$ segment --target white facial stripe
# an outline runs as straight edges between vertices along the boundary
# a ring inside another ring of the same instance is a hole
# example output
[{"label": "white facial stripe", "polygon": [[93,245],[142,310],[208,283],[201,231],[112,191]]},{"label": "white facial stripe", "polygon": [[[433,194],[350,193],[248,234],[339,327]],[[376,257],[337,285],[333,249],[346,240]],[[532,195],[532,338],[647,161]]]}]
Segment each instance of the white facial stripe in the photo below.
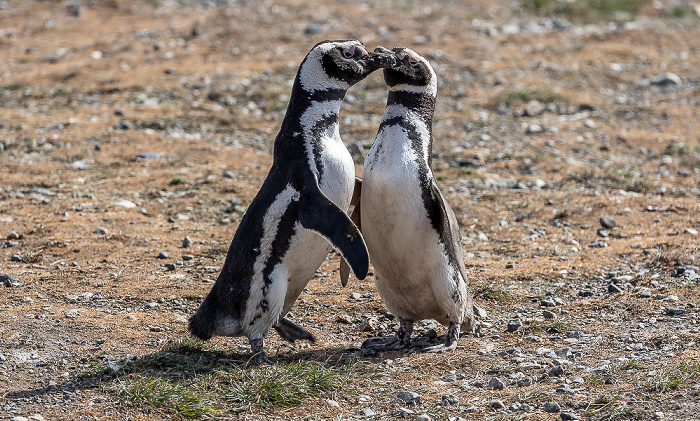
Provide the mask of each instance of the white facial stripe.
[{"label": "white facial stripe", "polygon": [[[410,123],[416,130],[419,136],[422,140],[422,158],[427,164],[429,151],[427,150],[431,140],[430,132],[427,125],[420,116],[420,115],[399,104],[393,104],[386,107],[382,120],[383,121],[389,120],[393,118],[400,117]],[[406,136],[403,139],[410,144],[412,140]],[[380,139],[379,134],[376,139]]]},{"label": "white facial stripe", "polygon": [[[302,115],[300,120],[303,131],[303,135],[309,166],[314,173],[318,175],[318,170],[315,163],[313,151],[312,134],[312,129],[317,122],[322,119],[333,114],[338,115],[342,101],[338,100],[333,101],[313,102]],[[339,134],[338,125],[336,124],[335,132],[339,139]]]},{"label": "white facial stripe", "polygon": [[308,92],[313,92],[318,90],[333,89],[349,89],[350,85],[346,82],[330,77],[324,70],[321,62],[321,58],[325,53],[333,48],[342,47],[348,48],[352,46],[361,47],[361,44],[355,41],[348,41],[337,43],[326,43],[318,46],[311,51],[304,62],[300,71],[300,82],[303,89]]},{"label": "white facial stripe", "polygon": [[[291,202],[299,200],[299,192],[289,184],[284,190],[277,195],[271,206],[267,209],[263,219],[263,235],[261,240],[259,253],[254,263],[253,273],[254,273],[251,284],[249,297],[242,327],[245,332],[252,332],[252,329],[259,329],[256,327],[251,328],[250,323],[260,311],[257,307],[263,298],[263,287],[264,283],[263,274],[263,270],[271,252],[272,248],[272,244],[277,235],[278,227],[281,218]],[[273,316],[271,312],[273,309],[270,299],[276,297],[270,296],[272,289],[277,289],[276,283],[279,283],[279,279],[272,277],[272,285],[268,291],[268,301],[272,306],[267,310],[269,315],[263,314],[260,320],[261,322]],[[275,319],[279,317],[279,314],[274,315]],[[281,298],[284,300],[284,293]],[[277,272],[273,270],[273,275]],[[269,328],[269,324],[265,329]],[[251,338],[256,339],[252,335]]]}]

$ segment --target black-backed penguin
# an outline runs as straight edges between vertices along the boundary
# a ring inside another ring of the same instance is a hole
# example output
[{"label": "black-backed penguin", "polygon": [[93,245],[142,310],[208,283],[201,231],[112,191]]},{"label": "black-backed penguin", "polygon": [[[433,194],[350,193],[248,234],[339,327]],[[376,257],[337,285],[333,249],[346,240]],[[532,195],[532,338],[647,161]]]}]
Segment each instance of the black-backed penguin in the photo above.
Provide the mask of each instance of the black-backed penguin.
[{"label": "black-backed penguin", "polygon": [[269,362],[263,350],[263,339],[273,326],[284,340],[292,342],[298,339],[315,340],[311,333],[284,317],[333,246],[337,247],[358,278],[366,277],[369,262],[366,247],[360,233],[344,211],[351,201],[355,180],[354,161],[339,136],[338,116],[342,100],[348,89],[384,64],[386,58],[395,59],[391,55],[368,53],[360,41],[324,41],[313,47],[301,64],[295,78],[287,111],[274,144],[273,164],[265,181],[243,217],[230,246],[222,271],[212,289],[189,321],[189,330],[195,336],[205,340],[215,336],[245,336],[249,339],[256,363]]},{"label": "black-backed penguin", "polygon": [[[456,348],[461,327],[468,331],[474,330],[473,299],[468,287],[461,243],[461,234],[454,213],[437,186],[431,167],[432,143],[432,125],[437,89],[437,77],[430,63],[422,56],[407,48],[393,48],[396,58],[394,66],[384,69],[384,78],[389,90],[386,109],[374,143],[364,161],[360,200],[352,217],[360,223],[374,269],[374,279],[379,294],[388,308],[401,322],[395,337],[367,339],[361,346],[378,350],[399,350],[409,345],[414,322],[432,318],[450,327],[439,344],[420,346],[422,351],[435,352]],[[374,51],[390,52],[380,47]]]}]

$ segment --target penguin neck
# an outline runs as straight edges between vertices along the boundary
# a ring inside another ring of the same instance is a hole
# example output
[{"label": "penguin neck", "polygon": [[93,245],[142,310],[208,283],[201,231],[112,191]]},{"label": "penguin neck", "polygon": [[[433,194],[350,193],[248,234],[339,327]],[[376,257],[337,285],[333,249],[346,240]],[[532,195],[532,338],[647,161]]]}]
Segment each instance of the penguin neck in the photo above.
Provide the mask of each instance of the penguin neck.
[{"label": "penguin neck", "polygon": [[327,102],[329,106],[328,111],[333,112],[337,116],[340,109],[340,104],[344,97],[347,90],[342,88],[328,88],[312,90],[303,88],[301,84],[298,75],[294,83],[283,125],[289,120],[297,118],[301,115],[314,103]]},{"label": "penguin neck", "polygon": [[421,92],[412,92],[404,90],[394,90],[388,92],[387,103],[387,109],[393,105],[401,106],[414,113],[417,114],[426,125],[432,136],[432,127],[434,111],[436,99],[433,94]]}]

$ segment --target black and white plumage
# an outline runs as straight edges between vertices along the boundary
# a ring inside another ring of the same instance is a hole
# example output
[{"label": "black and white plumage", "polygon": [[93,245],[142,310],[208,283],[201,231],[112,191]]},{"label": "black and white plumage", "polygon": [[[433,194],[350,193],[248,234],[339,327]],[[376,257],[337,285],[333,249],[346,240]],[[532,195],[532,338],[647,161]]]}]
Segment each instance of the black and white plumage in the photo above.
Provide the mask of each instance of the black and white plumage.
[{"label": "black and white plumage", "polygon": [[[414,321],[433,319],[450,327],[440,344],[423,344],[422,351],[440,351],[455,348],[461,327],[470,332],[474,327],[472,295],[467,285],[467,278],[461,245],[461,235],[454,213],[439,190],[431,168],[432,142],[432,125],[437,89],[437,78],[431,64],[420,55],[408,48],[393,48],[397,60],[394,66],[384,69],[384,78],[389,90],[386,109],[374,143],[365,159],[360,199],[352,216],[361,226],[373,266],[376,287],[386,306],[400,321],[400,327],[395,337],[383,338],[369,338],[362,347],[380,350],[394,350],[409,346]],[[380,47],[376,51],[389,51]]]},{"label": "black and white plumage", "polygon": [[273,164],[265,181],[243,218],[233,238],[222,270],[213,288],[188,323],[191,334],[205,340],[215,336],[248,336],[256,363],[269,362],[263,350],[263,339],[273,326],[284,339],[293,342],[298,339],[315,340],[312,334],[284,317],[334,245],[338,249],[360,279],[366,277],[369,262],[365,244],[358,230],[343,210],[348,208],[352,196],[355,179],[354,162],[339,136],[338,116],[342,100],[347,90],[382,65],[382,54],[368,53],[360,41],[326,41],[318,44],[309,52],[299,67],[284,120],[274,143]]}]

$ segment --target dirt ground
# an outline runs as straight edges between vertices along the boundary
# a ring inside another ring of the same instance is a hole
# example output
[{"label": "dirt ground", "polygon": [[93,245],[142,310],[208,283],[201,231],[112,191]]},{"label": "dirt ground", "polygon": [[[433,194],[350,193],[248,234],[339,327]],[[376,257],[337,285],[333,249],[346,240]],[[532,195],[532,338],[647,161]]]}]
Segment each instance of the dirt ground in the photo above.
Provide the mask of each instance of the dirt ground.
[{"label": "dirt ground", "polygon": [[[644,2],[636,15],[554,15],[510,1],[364,2],[176,1],[9,2],[0,0],[0,274],[8,275],[0,293],[0,419],[93,420],[179,419],[187,416],[168,406],[141,406],[115,392],[115,377],[94,374],[116,362],[158,354],[167,344],[187,338],[186,322],[216,278],[237,225],[268,171],[273,140],[283,117],[296,68],[308,49],[323,39],[359,39],[369,46],[409,46],[429,57],[440,79],[435,121],[434,171],[461,224],[466,263],[476,304],[487,312],[480,335],[464,335],[456,352],[434,355],[399,352],[367,357],[348,349],[370,336],[391,334],[397,326],[374,289],[372,276],[340,288],[337,254],[330,255],[289,316],[314,332],[317,343],[288,346],[272,332],[265,346],[274,361],[312,360],[331,366],[350,355],[380,379],[356,379],[344,387],[288,407],[254,408],[218,417],[237,419],[326,419],[415,417],[426,413],[433,419],[565,419],[567,413],[582,419],[696,419],[700,406],[699,284],[700,208],[700,22],[687,2]],[[346,143],[370,147],[380,121],[387,95],[380,73],[351,88],[341,111],[341,134]],[[207,348],[249,358],[245,338],[214,338]],[[422,395],[412,407],[396,397],[403,390]],[[445,329],[427,320],[417,330]],[[612,218],[616,226],[603,229],[599,218]],[[444,395],[456,395],[459,404],[446,404]],[[357,174],[362,174],[362,156],[357,153]],[[561,411],[546,408],[554,400]],[[494,376],[505,384],[494,388]]]}]

